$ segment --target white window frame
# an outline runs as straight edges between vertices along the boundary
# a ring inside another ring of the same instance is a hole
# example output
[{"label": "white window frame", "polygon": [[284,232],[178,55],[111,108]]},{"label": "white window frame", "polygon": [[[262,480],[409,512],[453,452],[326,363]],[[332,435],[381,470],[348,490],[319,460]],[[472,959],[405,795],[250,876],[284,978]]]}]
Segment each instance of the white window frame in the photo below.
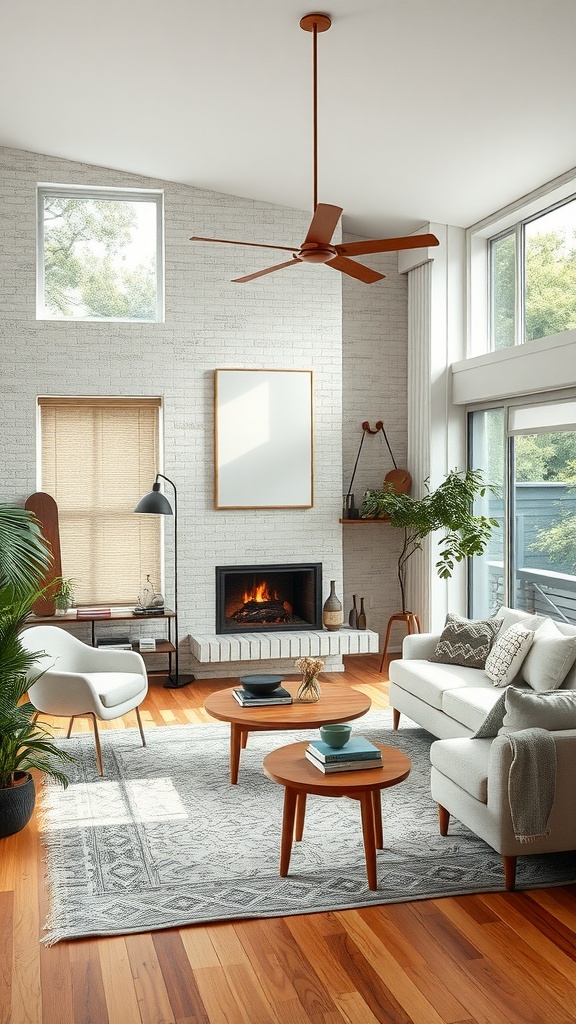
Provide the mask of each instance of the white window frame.
[{"label": "white window frame", "polygon": [[[493,353],[491,332],[490,242],[514,230],[516,234],[517,284],[523,281],[523,226],[530,221],[559,206],[576,199],[576,167],[565,174],[472,226],[466,231],[468,312],[467,321],[467,358]],[[521,295],[521,289],[517,287],[515,296],[516,312],[516,345],[524,344],[524,330]],[[535,339],[530,345],[535,344],[543,339]]]},{"label": "white window frame", "polygon": [[[164,193],[159,190],[137,189],[114,189],[97,186],[79,186],[39,183],[37,187],[36,303],[36,319],[70,323],[89,322],[100,322],[104,323],[117,322],[132,324],[153,323],[164,323]],[[153,320],[142,320],[107,317],[83,317],[57,318],[47,315],[44,301],[45,275],[44,252],[44,198],[47,196],[70,199],[93,199],[150,203],[156,205],[156,314]]]}]

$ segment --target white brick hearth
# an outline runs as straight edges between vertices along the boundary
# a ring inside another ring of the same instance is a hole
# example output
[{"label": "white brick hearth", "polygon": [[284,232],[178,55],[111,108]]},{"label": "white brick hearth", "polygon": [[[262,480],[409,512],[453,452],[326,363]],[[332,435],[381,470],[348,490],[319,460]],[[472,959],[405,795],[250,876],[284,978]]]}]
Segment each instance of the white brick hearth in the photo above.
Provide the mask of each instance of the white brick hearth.
[{"label": "white brick hearth", "polygon": [[348,654],[379,653],[379,635],[371,630],[355,630],[348,627],[335,631],[316,630],[288,632],[264,632],[220,635],[214,634],[200,634],[190,635],[191,654],[199,663],[239,662],[316,656],[327,657]]}]

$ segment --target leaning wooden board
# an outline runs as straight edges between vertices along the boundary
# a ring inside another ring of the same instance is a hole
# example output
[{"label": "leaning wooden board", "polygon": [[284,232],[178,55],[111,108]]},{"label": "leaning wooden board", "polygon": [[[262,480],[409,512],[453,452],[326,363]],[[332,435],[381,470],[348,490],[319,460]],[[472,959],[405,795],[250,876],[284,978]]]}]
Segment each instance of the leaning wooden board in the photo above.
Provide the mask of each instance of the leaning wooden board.
[{"label": "leaning wooden board", "polygon": [[[56,578],[62,576],[58,512],[57,504],[52,496],[44,492],[36,492],[29,496],[25,503],[25,509],[33,511],[40,523],[44,537],[51,547],[53,559],[50,567],[47,571],[41,583],[42,587],[48,585]],[[38,615],[53,615],[55,611],[55,603],[45,594],[38,599],[33,606],[32,611]]]}]

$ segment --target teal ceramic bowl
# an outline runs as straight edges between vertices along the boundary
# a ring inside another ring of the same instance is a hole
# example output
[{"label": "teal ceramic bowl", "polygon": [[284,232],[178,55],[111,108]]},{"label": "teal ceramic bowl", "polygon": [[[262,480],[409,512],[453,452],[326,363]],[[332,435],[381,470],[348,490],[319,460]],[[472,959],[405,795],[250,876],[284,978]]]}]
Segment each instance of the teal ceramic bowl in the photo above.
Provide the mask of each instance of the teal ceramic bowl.
[{"label": "teal ceramic bowl", "polygon": [[347,724],[328,724],[320,727],[320,733],[321,739],[331,747],[337,749],[343,747],[350,738],[352,727]]}]

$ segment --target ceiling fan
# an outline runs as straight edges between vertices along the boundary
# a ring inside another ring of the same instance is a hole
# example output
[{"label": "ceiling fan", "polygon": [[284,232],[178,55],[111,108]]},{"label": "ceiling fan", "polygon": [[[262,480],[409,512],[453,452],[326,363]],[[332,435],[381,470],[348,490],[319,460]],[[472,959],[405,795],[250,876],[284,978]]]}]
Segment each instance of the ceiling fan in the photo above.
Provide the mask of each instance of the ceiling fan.
[{"label": "ceiling fan", "polygon": [[438,245],[439,241],[432,233],[404,237],[362,241],[332,245],[331,240],[343,208],[317,202],[317,34],[328,30],[332,23],[326,14],[314,13],[303,17],[299,23],[301,28],[313,34],[313,203],[314,213],[305,239],[300,248],[285,246],[191,236],[190,241],[215,242],[231,245],[246,245],[292,252],[292,259],[232,280],[236,283],[245,283],[279,270],[302,263],[321,263],[367,284],[383,279],[384,275],[354,261],[350,257],[375,253],[390,252]]}]

